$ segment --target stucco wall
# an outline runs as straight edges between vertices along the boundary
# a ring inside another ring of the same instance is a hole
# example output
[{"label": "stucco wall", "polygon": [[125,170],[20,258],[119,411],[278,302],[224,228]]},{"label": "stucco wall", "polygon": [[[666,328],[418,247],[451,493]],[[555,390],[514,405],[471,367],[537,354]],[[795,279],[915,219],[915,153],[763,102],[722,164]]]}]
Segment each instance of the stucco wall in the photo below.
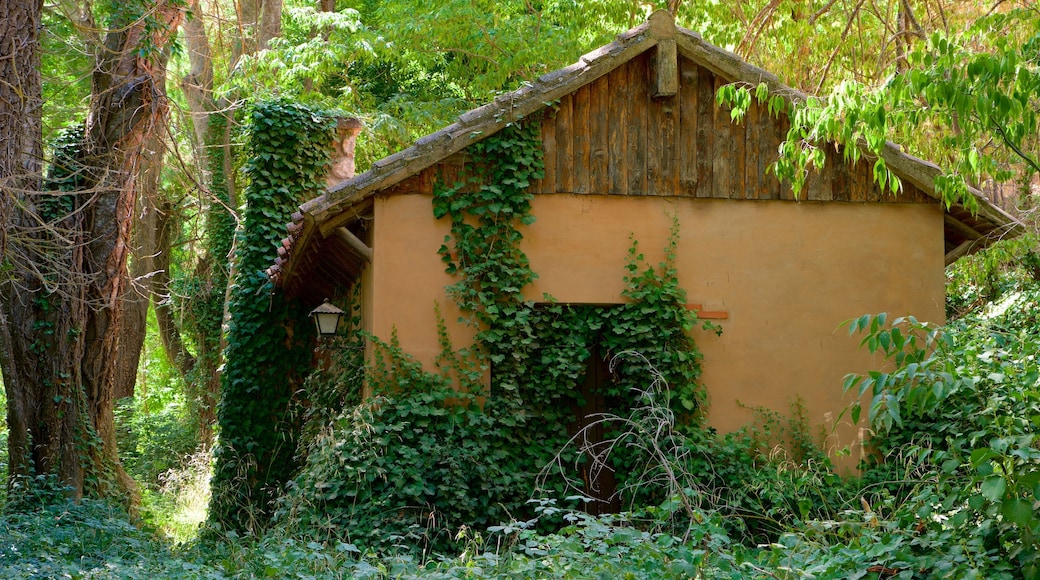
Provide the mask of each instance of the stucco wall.
[{"label": "stucco wall", "polygon": [[[695,336],[705,356],[703,380],[710,397],[709,421],[721,431],[733,430],[753,419],[749,407],[764,406],[786,413],[795,394],[802,396],[812,422],[822,426],[845,405],[841,387],[845,373],[870,369],[877,365],[839,325],[845,320],[867,313],[912,314],[925,321],[944,321],[943,222],[939,205],[748,201],[650,197],[539,195],[533,203],[537,222],[525,230],[524,249],[540,278],[525,292],[535,300],[547,292],[560,302],[613,303],[621,301],[625,260],[632,235],[649,261],[659,263],[674,215],[682,226],[677,259],[680,281],[692,303],[702,304],[706,310],[729,312],[720,337],[704,332]],[[371,330],[387,340],[395,327],[402,347],[429,365],[438,352],[434,306],[438,303],[457,347],[471,340],[473,330],[453,324],[460,315],[443,290],[452,282],[436,252],[448,231],[447,221],[434,221],[429,196],[399,195],[375,200],[374,262],[371,272]],[[853,443],[856,431],[848,426],[839,430],[840,444]]]}]

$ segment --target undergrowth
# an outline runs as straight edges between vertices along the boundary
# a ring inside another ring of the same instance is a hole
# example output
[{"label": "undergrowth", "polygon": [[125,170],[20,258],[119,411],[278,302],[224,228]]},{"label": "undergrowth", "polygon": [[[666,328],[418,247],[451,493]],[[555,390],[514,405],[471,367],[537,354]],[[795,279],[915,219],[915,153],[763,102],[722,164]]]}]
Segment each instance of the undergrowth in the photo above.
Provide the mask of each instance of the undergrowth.
[{"label": "undergrowth", "polygon": [[[7,578],[60,577],[121,578],[145,577],[212,578],[296,577],[301,578],[694,577],[795,578],[1035,578],[1039,455],[1034,438],[1040,375],[1035,353],[1040,352],[1040,285],[1022,272],[995,300],[941,329],[906,320],[871,315],[850,325],[865,344],[890,357],[886,368],[849,380],[849,388],[865,387],[868,402],[859,420],[873,420],[875,456],[885,461],[865,466],[862,479],[838,480],[811,461],[771,454],[758,429],[723,436],[704,431],[700,439],[682,436],[683,448],[700,451],[678,456],[690,485],[655,506],[615,515],[593,516],[569,506],[565,498],[546,498],[525,505],[532,517],[502,519],[488,525],[463,525],[443,532],[448,551],[415,551],[405,533],[397,538],[397,548],[376,550],[355,539],[320,534],[294,517],[258,536],[220,535],[171,547],[132,524],[120,511],[96,502],[66,503],[58,490],[46,508],[0,515],[0,576]],[[451,425],[471,411],[464,399],[419,419]],[[415,418],[416,409],[395,411],[382,399],[367,414]],[[765,522],[763,531],[747,532],[753,522]],[[452,444],[468,443],[464,428]],[[383,433],[396,438],[403,430]]]}]

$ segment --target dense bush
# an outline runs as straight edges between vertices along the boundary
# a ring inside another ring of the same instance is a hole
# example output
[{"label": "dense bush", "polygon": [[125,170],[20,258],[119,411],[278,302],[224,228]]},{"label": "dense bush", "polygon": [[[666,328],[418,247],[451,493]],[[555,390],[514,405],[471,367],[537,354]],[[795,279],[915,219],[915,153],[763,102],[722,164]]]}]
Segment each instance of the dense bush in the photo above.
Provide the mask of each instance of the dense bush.
[{"label": "dense bush", "polygon": [[313,443],[306,465],[282,501],[278,520],[316,532],[330,534],[367,546],[405,544],[444,552],[450,550],[454,533],[463,525],[483,530],[520,512],[528,499],[538,470],[549,461],[551,454],[537,452],[543,446],[531,445],[534,438],[552,435],[553,426],[537,424],[528,417],[513,415],[510,409],[497,407],[492,399],[481,408],[476,397],[455,391],[445,378],[413,369],[412,377],[426,379],[408,384],[408,389],[375,397],[356,407],[349,408]]},{"label": "dense bush", "polygon": [[0,518],[0,577],[11,580],[49,578],[143,579],[165,578],[224,578],[217,570],[172,555],[168,548],[147,532],[141,530],[128,520],[125,509],[93,500],[85,499],[78,503],[58,501],[30,511],[9,513]]},{"label": "dense bush", "polygon": [[[765,455],[769,437],[800,428],[796,413],[787,427],[768,419],[757,428],[725,436],[670,433],[675,458],[696,485],[684,491],[695,505],[689,513],[678,496],[638,513],[594,517],[544,500],[518,508],[534,517],[514,521],[502,506],[487,502],[488,490],[528,487],[532,469],[496,464],[505,445],[524,445],[491,428],[494,406],[480,410],[473,399],[446,389],[446,379],[433,375],[413,392],[379,398],[342,416],[313,440],[315,455],[281,505],[280,525],[259,537],[216,536],[173,551],[131,525],[121,513],[94,502],[67,505],[56,491],[47,509],[5,516],[0,523],[0,577],[54,577],[313,578],[684,577],[797,578],[1035,578],[1039,455],[1034,437],[1040,388],[1040,287],[1025,274],[1008,285],[995,304],[965,314],[942,331],[919,324],[871,316],[853,324],[865,330],[865,346],[890,354],[888,368],[849,381],[853,389],[864,383],[871,396],[878,462],[865,467],[863,479],[839,480],[809,457]],[[430,479],[397,472],[403,464],[422,467]],[[399,503],[385,502],[393,486],[407,491]],[[432,492],[446,492],[449,509],[429,499]],[[400,549],[369,550],[367,544],[397,544]],[[541,425],[519,422],[535,438]],[[335,523],[345,526],[340,537],[329,533]]]}]

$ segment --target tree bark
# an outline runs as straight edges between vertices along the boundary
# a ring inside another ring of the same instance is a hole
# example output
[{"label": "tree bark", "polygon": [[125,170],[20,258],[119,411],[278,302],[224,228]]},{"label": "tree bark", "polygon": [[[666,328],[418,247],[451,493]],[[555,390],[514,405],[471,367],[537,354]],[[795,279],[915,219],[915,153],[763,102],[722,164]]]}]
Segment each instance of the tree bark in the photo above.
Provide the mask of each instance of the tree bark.
[{"label": "tree bark", "polygon": [[161,248],[157,229],[158,219],[159,188],[163,164],[163,143],[159,134],[154,133],[147,138],[143,165],[140,177],[132,232],[128,282],[119,301],[126,310],[125,324],[120,337],[124,350],[117,361],[118,365],[115,399],[134,396],[139,365],[147,328],[147,315],[152,296],[159,289],[165,290],[165,284],[160,285],[158,260],[160,255],[168,253],[169,248]]},{"label": "tree bark", "polygon": [[260,23],[260,27],[257,36],[257,49],[262,50],[268,48],[269,41],[281,35],[281,25],[283,6],[283,0],[262,0],[262,6]]},{"label": "tree bark", "polygon": [[185,376],[193,371],[196,361],[184,344],[170,297],[170,287],[171,252],[179,224],[173,204],[168,198],[156,199],[157,204],[149,209],[154,217],[154,239],[151,280],[151,296],[161,342],[169,361],[173,365]]},{"label": "tree bark", "polygon": [[241,0],[237,3],[238,11],[239,29],[229,68],[234,69],[238,61],[242,56],[252,54],[259,50],[265,49],[271,39],[280,36],[283,5],[283,0]]},{"label": "tree bark", "polygon": [[181,80],[181,87],[189,106],[194,131],[196,151],[200,152],[199,165],[204,173],[207,166],[204,160],[208,131],[209,117],[216,109],[212,94],[213,75],[212,52],[203,20],[203,16],[198,0],[193,0],[189,5],[193,15],[185,21],[184,26],[186,51],[189,58],[190,70]]},{"label": "tree bark", "polygon": [[70,364],[82,351],[70,322],[82,313],[75,301],[56,301],[51,298],[60,294],[75,299],[80,293],[75,283],[78,279],[67,271],[83,253],[61,232],[56,232],[43,214],[47,200],[40,195],[42,176],[42,88],[40,70],[40,1],[0,0],[0,55],[0,122],[0,193],[0,253],[7,273],[0,280],[0,361],[8,403],[9,489],[32,474],[51,473],[68,482],[83,481],[75,443],[79,424],[64,417],[76,417],[83,411],[82,400],[73,388],[78,372]]}]

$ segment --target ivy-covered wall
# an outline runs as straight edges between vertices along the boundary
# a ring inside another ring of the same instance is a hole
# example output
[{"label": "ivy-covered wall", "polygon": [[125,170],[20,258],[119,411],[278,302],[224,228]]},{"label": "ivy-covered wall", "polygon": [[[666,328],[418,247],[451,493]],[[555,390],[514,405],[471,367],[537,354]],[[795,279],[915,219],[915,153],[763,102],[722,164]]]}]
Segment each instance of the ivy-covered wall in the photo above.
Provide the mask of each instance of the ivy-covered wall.
[{"label": "ivy-covered wall", "polygon": [[[535,493],[559,498],[577,493],[594,494],[581,472],[589,470],[590,458],[568,442],[578,427],[576,410],[588,403],[581,391],[592,357],[619,358],[606,384],[597,388],[611,410],[625,415],[641,404],[641,395],[657,378],[646,361],[659,371],[670,387],[661,404],[680,417],[685,430],[696,433],[701,427],[703,393],[698,382],[700,357],[689,332],[698,322],[678,284],[673,262],[679,231],[675,223],[660,265],[648,264],[633,239],[625,263],[614,275],[624,284],[623,303],[603,306],[555,304],[550,296],[537,303],[526,298],[523,290],[537,278],[521,248],[522,228],[533,223],[529,183],[541,175],[541,150],[537,120],[512,126],[468,148],[468,177],[460,184],[439,183],[432,207],[434,216],[451,225],[440,249],[441,267],[454,281],[447,287],[448,304],[428,303],[430,329],[439,334],[435,364],[422,365],[397,343],[394,331],[370,338],[378,343],[365,375],[374,397],[356,407],[345,408],[328,431],[311,442],[305,467],[294,480],[278,511],[302,523],[367,544],[385,542],[387,538],[415,536],[448,550],[450,532],[465,524],[479,530],[512,518],[533,516],[528,500]],[[619,496],[626,507],[647,491],[639,483],[659,475],[661,467],[634,448],[621,446],[613,457]],[[475,333],[475,341],[454,344],[447,327],[456,327],[458,313]],[[393,305],[380,302],[374,309],[391,313]],[[604,430],[604,438],[620,435],[613,426]],[[376,278],[384,262],[373,263]],[[663,487],[650,492],[660,501]],[[412,287],[420,295],[429,289]]]},{"label": "ivy-covered wall", "polygon": [[250,113],[244,173],[246,179],[244,223],[237,235],[235,250],[236,274],[231,290],[221,400],[218,410],[219,439],[215,452],[215,467],[209,516],[212,523],[240,531],[264,522],[281,485],[297,471],[296,440],[300,426],[289,413],[290,401],[311,366],[314,329],[305,310],[276,291],[266,273],[286,233],[285,226],[301,203],[323,191],[336,118],[297,104],[277,101],[256,104]]},{"label": "ivy-covered wall", "polygon": [[[839,387],[846,373],[878,365],[838,328],[842,322],[864,312],[917,313],[920,319],[943,321],[942,211],[937,207],[911,204],[796,203],[632,196],[536,194],[531,204],[536,223],[520,228],[521,246],[537,276],[523,291],[526,300],[540,301],[546,292],[561,303],[615,304],[623,301],[625,261],[632,232],[650,263],[662,262],[672,215],[679,219],[681,236],[674,256],[678,284],[687,292],[688,302],[729,317],[718,322],[724,329],[721,338],[695,329],[693,334],[705,359],[702,381],[710,400],[707,411],[710,424],[723,432],[734,431],[754,418],[751,408],[765,407],[785,413],[793,396],[803,396],[811,423],[826,426],[828,412],[835,420],[848,401]],[[438,344],[430,304],[439,300],[450,332],[458,345],[467,344],[469,328],[454,323],[458,316],[442,287],[457,281],[445,273],[434,252],[450,229],[448,222],[429,220],[430,196],[404,195],[377,200],[375,241],[382,260],[374,289],[378,301],[371,330],[384,337],[396,326],[402,348],[432,366]],[[855,427],[839,423],[837,444],[856,443]],[[409,256],[406,266],[395,261],[401,254]],[[393,283],[404,278],[413,282],[408,287]]]}]

